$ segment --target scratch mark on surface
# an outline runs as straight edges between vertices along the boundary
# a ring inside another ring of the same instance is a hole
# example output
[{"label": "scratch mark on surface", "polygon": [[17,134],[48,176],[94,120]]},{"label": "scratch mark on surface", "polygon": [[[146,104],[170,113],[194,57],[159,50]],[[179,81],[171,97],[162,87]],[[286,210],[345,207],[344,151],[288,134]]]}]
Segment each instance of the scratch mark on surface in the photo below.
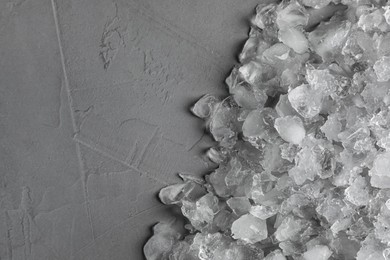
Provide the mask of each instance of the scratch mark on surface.
[{"label": "scratch mark on surface", "polygon": [[135,163],[133,164],[135,168],[138,168],[141,163],[143,160],[146,152],[153,140],[157,135],[159,131],[159,129],[160,128],[156,127],[153,133],[145,145]]},{"label": "scratch mark on surface", "polygon": [[[167,205],[157,205],[155,206],[154,206],[139,212],[124,219],[124,220],[117,224],[111,227],[106,231],[97,237],[96,236],[96,240],[97,240],[103,237],[113,230],[114,229],[119,227],[125,223],[126,222],[142,214],[150,211],[157,208],[165,207]],[[93,241],[89,243],[81,248],[74,254],[75,256],[83,250],[95,244],[96,242],[97,241]],[[134,225],[136,225],[135,223]]]},{"label": "scratch mark on surface", "polygon": [[186,32],[184,32],[179,28],[164,18],[155,13],[151,13],[151,11],[146,8],[142,3],[138,5],[129,1],[125,3],[137,11],[134,13],[138,15],[142,18],[146,19],[151,22],[157,27],[162,28],[164,33],[177,39],[180,41],[184,41],[189,43],[202,57],[212,62],[216,67],[219,71],[224,73],[226,71],[219,65],[225,63],[220,59],[224,56],[219,55],[214,51],[208,47],[198,43],[196,39],[190,39],[195,37]]},{"label": "scratch mark on surface", "polygon": [[6,234],[7,238],[7,251],[8,259],[11,260],[13,259],[13,255],[12,242],[11,238],[12,226],[10,217],[7,210],[3,213],[5,214],[5,218],[7,230]]},{"label": "scratch mark on surface", "polygon": [[75,137],[74,140],[80,144],[81,144],[90,149],[100,154],[101,155],[111,159],[122,164],[135,171],[139,173],[144,174],[149,178],[152,180],[164,185],[169,185],[169,183],[154,176],[147,172],[142,171],[135,167],[135,166],[128,163],[106,152],[102,149],[100,149],[92,145],[87,142]]},{"label": "scratch mark on surface", "polygon": [[203,132],[202,136],[192,145],[189,147],[187,151],[189,152],[190,151],[198,145],[202,140],[205,136],[206,134],[207,133]]},{"label": "scratch mark on surface", "polygon": [[[55,0],[51,0],[53,15],[56,31],[59,50],[64,79],[67,92],[69,109],[70,109],[70,114],[74,133],[76,133],[77,129],[74,112],[73,111],[73,101],[69,85],[69,81],[67,73],[65,58],[61,38],[61,33],[58,20],[58,15]],[[76,141],[76,151],[79,162],[79,169],[81,177],[84,181],[84,174],[82,158],[79,144]],[[95,233],[92,225],[91,224],[91,214],[88,206],[87,208],[87,216],[90,222],[91,228],[91,234],[94,239],[95,237]],[[85,195],[86,205],[88,205],[88,196],[86,188],[85,190],[86,185],[84,183],[83,187]]]}]

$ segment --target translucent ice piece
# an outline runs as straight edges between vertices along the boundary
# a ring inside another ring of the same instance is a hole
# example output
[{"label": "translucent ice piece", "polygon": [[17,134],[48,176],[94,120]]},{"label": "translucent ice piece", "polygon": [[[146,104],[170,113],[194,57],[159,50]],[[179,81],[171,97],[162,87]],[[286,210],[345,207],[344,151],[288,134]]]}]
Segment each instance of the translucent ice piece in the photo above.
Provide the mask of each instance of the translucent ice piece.
[{"label": "translucent ice piece", "polygon": [[250,208],[250,214],[252,214],[254,216],[263,220],[265,220],[275,215],[279,212],[279,205],[272,205],[268,206],[264,205],[255,205]]},{"label": "translucent ice piece", "polygon": [[208,94],[206,94],[197,101],[191,109],[191,112],[195,115],[201,118],[206,118],[210,116],[214,109],[217,103],[221,101],[216,97],[212,95]]},{"label": "translucent ice piece", "polygon": [[379,82],[385,82],[390,80],[390,56],[382,56],[374,65],[374,69],[377,76]]},{"label": "translucent ice piece", "polygon": [[274,129],[274,124],[275,120],[278,116],[275,110],[271,108],[265,108],[261,110],[255,110],[249,113],[244,122],[242,127],[243,135],[248,138],[254,140],[258,139],[273,140],[277,134],[275,127]]},{"label": "translucent ice piece", "polygon": [[292,107],[302,116],[306,118],[312,118],[320,113],[323,100],[323,93],[320,91],[315,91],[311,89],[309,85],[304,84],[297,87],[292,90],[288,93],[288,99]]},{"label": "translucent ice piece", "polygon": [[302,54],[308,51],[309,45],[309,43],[306,37],[300,29],[294,28],[287,28],[279,31],[279,35],[278,33],[279,40],[292,49],[297,53]]},{"label": "translucent ice piece", "polygon": [[180,238],[180,234],[176,231],[174,227],[173,228],[174,221],[167,223],[160,223],[156,224],[153,228],[154,235],[149,239],[145,245],[143,250],[145,256],[147,260],[168,260],[168,255],[171,250],[174,243]]},{"label": "translucent ice piece", "polygon": [[303,256],[304,260],[328,260],[332,254],[332,252],[327,246],[323,245],[319,245],[310,249],[303,254]]},{"label": "translucent ice piece", "polygon": [[247,214],[242,216],[233,223],[231,229],[233,234],[233,238],[241,240],[252,244],[258,242],[267,238],[268,233],[266,223],[266,221],[258,218],[250,214]]},{"label": "translucent ice piece", "polygon": [[287,117],[277,118],[275,121],[275,128],[278,132],[281,137],[286,141],[293,144],[300,144],[306,134],[306,132],[301,119],[299,117],[295,116],[285,116]]},{"label": "translucent ice piece", "polygon": [[373,187],[384,188],[390,188],[390,170],[389,172],[390,166],[390,152],[388,152],[378,155],[374,161],[373,166],[369,173],[371,177],[371,184]]},{"label": "translucent ice piece", "polygon": [[283,254],[281,251],[281,250],[278,249],[268,254],[264,259],[265,260],[287,260],[287,259]]}]

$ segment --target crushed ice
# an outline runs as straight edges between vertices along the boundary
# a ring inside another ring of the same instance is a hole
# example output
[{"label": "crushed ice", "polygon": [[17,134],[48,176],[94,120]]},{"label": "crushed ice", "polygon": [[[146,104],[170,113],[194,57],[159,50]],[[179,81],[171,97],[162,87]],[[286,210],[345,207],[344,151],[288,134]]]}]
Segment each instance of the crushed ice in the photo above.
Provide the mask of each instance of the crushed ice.
[{"label": "crushed ice", "polygon": [[188,221],[185,233],[181,232],[171,223],[159,223],[154,228],[154,234],[143,249],[147,260],[333,260],[390,260],[390,2],[381,0],[287,0],[280,3],[260,4],[256,9],[248,39],[239,57],[240,65],[235,67],[226,81],[230,95],[223,99],[210,95],[203,96],[191,109],[193,114],[205,120],[209,131],[219,145],[208,150],[205,156],[220,166],[202,180],[182,174],[183,182],[161,189],[160,198],[163,203],[177,205]]}]

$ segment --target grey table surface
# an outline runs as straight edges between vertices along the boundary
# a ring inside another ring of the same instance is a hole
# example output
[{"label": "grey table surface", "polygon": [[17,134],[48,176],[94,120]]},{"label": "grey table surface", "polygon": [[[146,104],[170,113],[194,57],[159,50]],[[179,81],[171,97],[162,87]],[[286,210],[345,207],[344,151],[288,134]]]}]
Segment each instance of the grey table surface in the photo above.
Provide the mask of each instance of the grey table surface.
[{"label": "grey table surface", "polygon": [[204,132],[203,122],[189,114],[188,107],[204,93],[227,94],[223,81],[236,61],[236,56],[248,34],[248,19],[258,1],[250,0],[1,0],[0,5],[0,259],[94,259],[127,259],[134,260],[143,259],[142,246],[151,234],[151,226],[160,220],[168,219],[172,214],[170,208],[160,204],[156,196],[159,189],[178,180],[176,174],[181,171],[203,174],[213,166],[202,157],[203,151],[213,143]]}]

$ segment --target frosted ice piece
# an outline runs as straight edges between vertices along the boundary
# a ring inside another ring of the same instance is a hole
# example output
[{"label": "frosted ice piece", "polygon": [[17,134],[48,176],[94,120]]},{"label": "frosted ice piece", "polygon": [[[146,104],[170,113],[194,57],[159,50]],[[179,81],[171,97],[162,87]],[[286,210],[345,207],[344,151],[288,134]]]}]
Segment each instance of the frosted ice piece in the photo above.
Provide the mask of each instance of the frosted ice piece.
[{"label": "frosted ice piece", "polygon": [[390,152],[386,152],[377,156],[374,161],[372,169],[368,172],[371,177],[371,184],[373,187],[382,188],[387,189],[385,188],[390,188]]},{"label": "frosted ice piece", "polygon": [[240,77],[245,81],[252,85],[256,86],[260,86],[262,82],[266,82],[271,79],[276,75],[276,73],[274,69],[268,65],[260,62],[256,60],[253,60],[249,62],[242,65],[238,70]]},{"label": "frosted ice piece", "polygon": [[183,200],[181,210],[183,215],[189,219],[191,223],[196,229],[201,230],[207,225],[212,223],[215,216],[220,209],[218,203],[219,202],[218,198],[211,193],[208,193],[195,202]]},{"label": "frosted ice piece", "polygon": [[308,51],[309,45],[309,43],[305,35],[304,35],[302,31],[296,28],[287,28],[279,31],[278,38],[279,36],[279,40],[299,54],[302,54]]},{"label": "frosted ice piece", "polygon": [[174,204],[178,203],[183,196],[183,192],[185,188],[189,185],[188,183],[185,183],[181,184],[177,184],[171,185],[160,190],[159,195],[160,200],[165,204]]},{"label": "frosted ice piece", "polygon": [[241,240],[252,244],[263,240],[267,238],[268,234],[266,222],[265,220],[262,220],[250,214],[247,214],[240,217],[240,218],[233,222],[231,229],[233,236],[233,238]]},{"label": "frosted ice piece", "polygon": [[305,252],[303,255],[304,260],[328,260],[332,254],[332,252],[327,246],[323,245],[318,245],[314,247]]},{"label": "frosted ice piece", "polygon": [[315,8],[316,9],[322,8],[328,5],[333,1],[331,0],[301,0],[302,4],[306,6]]},{"label": "frosted ice piece", "polygon": [[373,67],[376,74],[379,82],[386,82],[390,80],[390,56],[384,56],[379,59],[379,60],[375,62],[374,67]]},{"label": "frosted ice piece", "polygon": [[205,118],[209,117],[212,113],[217,103],[220,102],[220,99],[212,95],[208,94],[206,94],[197,101],[191,109],[191,112],[195,115],[201,118]]},{"label": "frosted ice piece", "polygon": [[309,227],[308,223],[304,220],[299,218],[292,215],[288,215],[287,217],[283,219],[282,223],[279,226],[275,232],[275,238],[280,242],[288,240],[293,240],[300,239],[301,234],[303,230],[308,228]]},{"label": "frosted ice piece", "polygon": [[290,143],[285,143],[279,146],[281,153],[281,158],[282,158],[291,162],[293,162],[298,152],[298,146]]},{"label": "frosted ice piece", "polygon": [[313,49],[316,53],[322,57],[323,61],[333,61],[339,54],[341,49],[343,45],[346,41],[350,32],[352,26],[351,22],[347,21],[341,21],[333,20],[327,23],[321,23],[316,29],[309,33],[308,39]]},{"label": "frosted ice piece", "polygon": [[248,138],[253,139],[259,139],[272,140],[277,134],[275,127],[274,129],[274,124],[275,120],[278,116],[275,110],[271,108],[265,108],[261,110],[255,110],[249,113],[244,122],[242,127],[243,135]]},{"label": "frosted ice piece", "polygon": [[256,14],[253,18],[251,23],[261,29],[265,29],[271,25],[275,24],[276,16],[276,12],[277,4],[273,3],[269,4],[261,5],[256,6]]},{"label": "frosted ice piece", "polygon": [[213,162],[217,164],[219,164],[226,160],[227,156],[227,152],[221,147],[213,147],[209,149],[208,149],[206,153],[207,158],[208,158]]},{"label": "frosted ice piece", "polygon": [[181,235],[175,230],[174,226],[174,220],[170,221],[172,222],[166,223],[160,223],[156,224],[153,228],[154,235],[150,238],[144,246],[143,251],[145,256],[147,260],[168,260],[169,254],[171,250],[174,243],[179,239]]},{"label": "frosted ice piece", "polygon": [[368,183],[365,179],[365,178],[361,176],[357,176],[356,178],[351,181],[351,185],[345,190],[345,193],[346,199],[352,203],[357,206],[363,206],[368,205],[368,204],[370,200],[370,195],[368,187]]},{"label": "frosted ice piece", "polygon": [[336,114],[332,114],[328,116],[327,120],[324,125],[322,125],[320,129],[330,141],[339,141],[338,135],[341,131],[342,129],[342,125],[338,118]]},{"label": "frosted ice piece", "polygon": [[379,9],[376,9],[376,10],[370,13],[366,13],[361,15],[359,18],[357,25],[361,28],[366,32],[371,31],[377,29],[384,31],[387,29],[387,25],[384,18],[383,11]]},{"label": "frosted ice piece", "polygon": [[239,216],[249,213],[251,206],[249,199],[246,197],[233,197],[227,200],[227,204],[232,210],[235,214]]},{"label": "frosted ice piece", "polygon": [[302,120],[299,117],[295,116],[285,116],[287,117],[277,118],[275,121],[275,128],[281,137],[287,142],[299,145],[304,138],[306,134],[305,128],[304,128]]},{"label": "frosted ice piece", "polygon": [[256,88],[254,90],[254,87],[245,82],[241,82],[241,83],[235,85],[234,87],[230,88],[230,94],[232,94],[234,99],[239,106],[249,110],[253,110],[258,108],[262,108],[266,102],[268,97],[265,92],[266,91]]},{"label": "frosted ice piece", "polygon": [[312,118],[320,113],[323,100],[323,94],[319,91],[315,91],[311,89],[309,85],[303,84],[291,90],[288,94],[288,99],[292,107],[302,116],[306,118]]},{"label": "frosted ice piece", "polygon": [[333,75],[331,75],[328,69],[323,70],[311,69],[307,69],[306,74],[307,72],[306,78],[309,84],[313,90],[323,92],[327,94],[330,94],[334,92],[336,83],[335,78]]},{"label": "frosted ice piece", "polygon": [[239,60],[241,63],[245,63],[252,59],[253,59],[260,53],[264,50],[269,47],[269,44],[265,42],[261,33],[257,30],[253,28],[252,27],[249,33],[249,37],[244,45],[244,46],[239,56]]},{"label": "frosted ice piece", "polygon": [[308,19],[308,14],[305,8],[296,1],[291,1],[287,6],[283,7],[280,7],[283,5],[279,5],[277,12],[276,24],[278,25],[279,29],[284,29],[293,27],[297,27],[299,26],[304,27],[307,25]]},{"label": "frosted ice piece", "polygon": [[228,97],[221,102],[216,105],[214,110],[208,123],[209,128],[210,132],[215,140],[219,142],[221,146],[226,147],[232,147],[235,143],[237,139],[237,123],[238,125],[237,117],[239,109],[237,105],[232,98],[233,97]]},{"label": "frosted ice piece", "polygon": [[287,259],[283,254],[281,251],[281,250],[278,249],[268,254],[264,259],[265,260],[287,260]]},{"label": "frosted ice piece", "polygon": [[262,58],[271,63],[281,62],[285,61],[289,57],[291,49],[289,47],[282,43],[276,43],[269,48],[264,51],[262,55]]},{"label": "frosted ice piece", "polygon": [[254,216],[260,219],[265,220],[275,215],[279,212],[279,205],[272,205],[268,206],[264,205],[256,205],[251,207],[249,213]]},{"label": "frosted ice piece", "polygon": [[390,5],[388,5],[382,8],[385,10],[385,11],[383,15],[384,15],[385,20],[389,26],[390,24]]},{"label": "frosted ice piece", "polygon": [[298,115],[298,114],[294,108],[291,105],[287,95],[280,95],[279,100],[275,108],[275,110],[280,117],[282,117],[290,115]]},{"label": "frosted ice piece", "polygon": [[361,247],[357,254],[356,259],[357,260],[385,260],[385,258],[383,254],[384,246],[376,239],[375,238],[373,234],[369,234],[363,242]]}]

